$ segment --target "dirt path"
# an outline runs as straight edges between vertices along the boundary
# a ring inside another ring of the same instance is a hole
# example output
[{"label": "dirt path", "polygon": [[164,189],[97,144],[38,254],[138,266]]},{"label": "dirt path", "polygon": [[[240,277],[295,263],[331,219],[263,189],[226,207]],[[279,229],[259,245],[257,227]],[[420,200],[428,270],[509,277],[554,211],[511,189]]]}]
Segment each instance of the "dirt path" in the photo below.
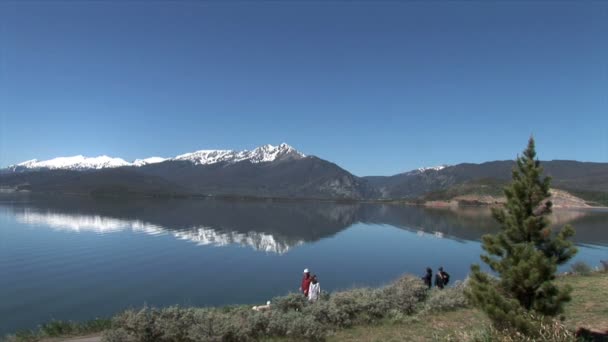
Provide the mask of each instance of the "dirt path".
[{"label": "dirt path", "polygon": [[100,342],[101,340],[101,336],[99,335],[94,335],[96,336],[76,337],[67,338],[59,339],[53,339],[43,340],[43,342]]}]

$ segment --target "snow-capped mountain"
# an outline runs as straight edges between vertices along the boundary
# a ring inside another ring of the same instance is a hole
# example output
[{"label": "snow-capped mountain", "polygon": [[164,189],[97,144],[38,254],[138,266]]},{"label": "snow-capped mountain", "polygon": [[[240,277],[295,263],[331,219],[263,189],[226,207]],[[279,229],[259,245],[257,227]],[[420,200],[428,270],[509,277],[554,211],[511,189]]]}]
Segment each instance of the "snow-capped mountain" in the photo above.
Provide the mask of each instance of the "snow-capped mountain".
[{"label": "snow-capped mountain", "polygon": [[21,169],[49,169],[53,170],[58,169],[84,170],[110,168],[129,166],[132,164],[120,158],[113,158],[104,155],[96,157],[87,157],[80,155],[69,157],[59,157],[43,161],[39,161],[35,159],[26,161],[18,164],[9,166],[8,169],[14,171]]},{"label": "snow-capped mountain", "polygon": [[241,151],[227,150],[202,150],[190,153],[179,155],[174,158],[153,157],[142,159],[137,159],[132,162],[128,162],[120,158],[114,158],[106,156],[90,157],[86,157],[81,155],[69,157],[60,157],[43,161],[39,161],[35,159],[12,165],[7,168],[10,171],[19,171],[40,169],[59,170],[95,170],[109,168],[128,167],[126,166],[138,167],[170,161],[190,161],[196,165],[208,165],[222,162],[233,163],[249,160],[252,163],[258,163],[271,162],[280,159],[286,158],[297,159],[307,157],[288,144],[283,143],[277,146],[267,145],[258,147],[251,151],[245,150]]},{"label": "snow-capped mountain", "polygon": [[[332,163],[313,156],[307,156],[284,142],[278,146],[266,145],[250,150],[201,150],[176,156],[172,158],[152,157],[128,162],[122,159],[104,156],[89,158],[81,156],[53,159],[46,161],[28,161],[0,170],[0,188],[38,192],[81,194],[91,194],[95,196],[246,196],[273,197],[342,198],[364,198],[373,190],[347,171]],[[83,173],[76,177],[73,172]],[[96,172],[82,172],[90,170]]]},{"label": "snow-capped mountain", "polygon": [[132,164],[132,166],[137,166],[137,167],[146,165],[160,163],[170,159],[159,157],[148,157],[150,158],[140,159],[136,159]]},{"label": "snow-capped mountain", "polygon": [[447,165],[441,165],[437,166],[427,167],[422,167],[417,169],[418,172],[424,172],[433,170],[434,171],[439,171],[449,166]]},{"label": "snow-capped mountain", "polygon": [[191,161],[198,165],[206,165],[224,162],[234,163],[247,160],[253,163],[271,162],[284,157],[290,157],[296,159],[307,157],[304,154],[287,144],[283,143],[277,146],[267,145],[258,147],[251,151],[246,150],[242,151],[226,150],[202,150],[177,156],[172,160],[184,160]]}]

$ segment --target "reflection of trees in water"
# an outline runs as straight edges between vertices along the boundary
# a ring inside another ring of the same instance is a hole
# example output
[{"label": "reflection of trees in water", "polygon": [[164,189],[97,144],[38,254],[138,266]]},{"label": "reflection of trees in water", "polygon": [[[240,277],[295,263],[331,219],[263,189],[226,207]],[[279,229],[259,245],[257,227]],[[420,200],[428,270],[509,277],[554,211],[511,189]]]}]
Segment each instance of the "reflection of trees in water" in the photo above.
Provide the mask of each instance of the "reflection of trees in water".
[{"label": "reflection of trees in water", "polygon": [[479,240],[483,234],[494,232],[498,228],[487,209],[458,211],[445,209],[434,209],[421,207],[407,206],[381,205],[385,208],[378,210],[370,209],[365,218],[365,222],[383,224],[387,224],[413,231],[429,233],[439,237],[444,237],[459,240]]},{"label": "reflection of trees in water", "polygon": [[[204,199],[197,200],[159,199],[152,200],[86,199],[73,197],[41,198],[37,197],[30,200],[3,205],[15,213],[26,210],[68,215],[89,215],[126,220],[161,228],[165,231],[180,232],[180,237],[198,241],[203,244],[213,238],[219,244],[250,242],[263,250],[272,250],[271,244],[284,251],[291,246],[314,241],[331,236],[358,222],[389,225],[421,233],[426,233],[455,240],[479,240],[483,234],[495,232],[499,228],[489,209],[472,207],[453,209],[442,209],[395,205],[362,203],[342,203],[311,201],[247,201]],[[555,225],[573,224],[577,231],[576,242],[608,245],[608,212],[568,211],[556,211],[551,218]],[[209,229],[218,234],[213,236]]]}]

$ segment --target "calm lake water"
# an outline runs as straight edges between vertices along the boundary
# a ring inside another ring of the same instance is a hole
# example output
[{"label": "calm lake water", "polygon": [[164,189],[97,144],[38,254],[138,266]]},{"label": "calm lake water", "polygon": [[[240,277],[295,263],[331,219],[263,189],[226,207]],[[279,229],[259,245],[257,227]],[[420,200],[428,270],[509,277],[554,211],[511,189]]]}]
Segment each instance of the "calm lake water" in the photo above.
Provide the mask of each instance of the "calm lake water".
[{"label": "calm lake water", "polygon": [[[241,303],[263,303],[275,296],[298,290],[302,269],[307,267],[319,276],[321,287],[329,291],[357,286],[380,286],[405,273],[422,274],[425,268],[443,266],[456,281],[468,275],[470,264],[479,262],[481,234],[496,232],[497,226],[486,209],[475,208],[455,210],[372,204],[345,204],[322,202],[234,201],[210,200],[93,200],[78,198],[35,198],[25,195],[19,197],[0,195],[0,335],[36,326],[51,319],[80,320],[109,316],[129,307],[180,305],[219,305]],[[559,225],[570,223],[577,229],[578,254],[573,262],[581,260],[595,266],[602,259],[608,259],[608,211],[557,211],[553,218]]]}]

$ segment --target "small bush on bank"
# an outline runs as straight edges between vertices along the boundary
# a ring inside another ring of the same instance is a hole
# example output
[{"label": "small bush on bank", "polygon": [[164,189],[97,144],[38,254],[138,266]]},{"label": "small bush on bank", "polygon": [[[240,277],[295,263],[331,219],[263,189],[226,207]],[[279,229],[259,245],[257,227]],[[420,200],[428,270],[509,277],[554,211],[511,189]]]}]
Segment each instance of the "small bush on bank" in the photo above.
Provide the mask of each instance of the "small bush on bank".
[{"label": "small bush on bank", "polygon": [[313,340],[323,340],[329,330],[327,325],[325,325],[316,320],[313,316],[296,311],[284,312],[286,313],[277,312],[273,312],[270,316],[267,332],[269,336],[282,336],[296,338],[303,338]]},{"label": "small bush on bank", "polygon": [[581,261],[579,261],[572,264],[571,267],[572,272],[579,275],[583,275],[586,276],[591,274],[592,272],[592,268],[587,264]]},{"label": "small bush on bank", "polygon": [[466,283],[460,283],[455,286],[450,288],[446,288],[442,290],[433,289],[423,304],[423,310],[427,312],[436,313],[467,307],[469,304],[465,294]]},{"label": "small bush on bank", "polygon": [[275,297],[271,302],[273,306],[273,310],[278,310],[283,312],[294,311],[302,311],[304,307],[308,305],[308,301],[304,295],[300,293],[291,293],[287,295],[280,297]]},{"label": "small bush on bank", "polygon": [[0,341],[10,342],[17,341],[22,342],[39,341],[44,338],[53,337],[61,337],[82,335],[101,332],[102,331],[111,328],[111,321],[107,319],[96,319],[88,321],[82,322],[62,321],[54,320],[39,326],[38,330],[28,330],[17,332],[16,334],[7,336],[3,338],[0,336]]},{"label": "small bush on bank", "polygon": [[393,283],[385,288],[381,289],[383,298],[392,303],[393,308],[407,314],[413,314],[418,303],[423,302],[428,293],[427,286],[422,282],[420,278],[411,275],[407,275],[398,279]]},{"label": "small bush on bank", "polygon": [[102,337],[102,342],[129,342],[134,341],[133,337],[129,335],[129,333],[125,330],[121,328],[115,328],[117,329],[113,329],[105,331]]},{"label": "small bush on bank", "polygon": [[220,341],[251,341],[266,337],[283,337],[322,340],[330,331],[340,328],[378,321],[392,315],[411,315],[425,298],[427,291],[421,280],[412,276],[406,276],[385,287],[378,289],[358,289],[337,292],[332,294],[323,293],[320,300],[311,304],[300,294],[292,294],[272,299],[272,310],[264,312],[253,311],[250,307],[198,308],[171,307],[162,309],[146,308],[139,310],[128,310],[116,316],[112,321],[112,329],[104,333],[104,341],[109,342],[119,341],[148,342],[154,341],[167,342]]}]

